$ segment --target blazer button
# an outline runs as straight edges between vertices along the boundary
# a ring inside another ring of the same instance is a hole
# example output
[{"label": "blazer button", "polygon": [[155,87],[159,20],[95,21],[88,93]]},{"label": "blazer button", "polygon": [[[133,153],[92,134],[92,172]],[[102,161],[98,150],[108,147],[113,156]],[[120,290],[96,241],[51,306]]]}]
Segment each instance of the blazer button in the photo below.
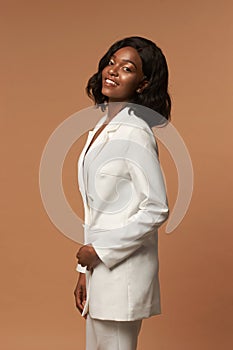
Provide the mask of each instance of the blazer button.
[{"label": "blazer button", "polygon": [[87,194],[88,200],[89,198],[92,202],[94,200],[92,196],[89,194]]}]

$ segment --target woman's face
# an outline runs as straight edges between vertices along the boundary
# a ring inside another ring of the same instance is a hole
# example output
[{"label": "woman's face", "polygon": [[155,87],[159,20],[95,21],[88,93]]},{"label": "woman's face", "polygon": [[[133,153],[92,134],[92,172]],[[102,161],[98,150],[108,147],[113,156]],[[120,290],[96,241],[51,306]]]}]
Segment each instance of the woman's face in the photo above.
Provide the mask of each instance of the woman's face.
[{"label": "woman's face", "polygon": [[143,87],[145,84],[144,75],[142,69],[142,62],[140,57],[138,53],[135,48],[129,47],[123,47],[114,53],[110,60],[108,65],[103,69],[102,74],[102,94],[108,97],[109,102],[114,102],[129,101],[131,97],[135,94],[136,90],[142,91]]}]

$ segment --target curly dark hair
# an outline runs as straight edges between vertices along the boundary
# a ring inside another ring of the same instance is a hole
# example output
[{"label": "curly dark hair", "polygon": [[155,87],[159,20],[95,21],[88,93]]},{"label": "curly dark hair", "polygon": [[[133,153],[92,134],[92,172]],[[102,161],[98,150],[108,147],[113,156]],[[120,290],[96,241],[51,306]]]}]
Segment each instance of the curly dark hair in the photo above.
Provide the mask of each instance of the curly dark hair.
[{"label": "curly dark hair", "polygon": [[98,72],[93,75],[89,80],[86,89],[88,96],[94,101],[96,105],[104,109],[105,103],[108,102],[108,97],[103,95],[101,92],[102,88],[102,70],[108,65],[111,58],[115,52],[124,47],[132,47],[136,49],[142,61],[142,71],[149,83],[141,94],[136,93],[129,102],[135,104],[147,107],[159,113],[168,120],[170,119],[171,101],[168,91],[168,69],[165,57],[161,50],[155,43],[148,39],[136,36],[132,36],[120,40],[113,44],[101,59],[98,66]]}]

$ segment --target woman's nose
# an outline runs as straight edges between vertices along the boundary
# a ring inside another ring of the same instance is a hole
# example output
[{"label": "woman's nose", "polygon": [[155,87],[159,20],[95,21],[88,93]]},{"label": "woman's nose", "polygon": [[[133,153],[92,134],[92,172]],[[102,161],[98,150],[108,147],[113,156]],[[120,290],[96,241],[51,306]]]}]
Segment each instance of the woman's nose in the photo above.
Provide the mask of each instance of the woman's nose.
[{"label": "woman's nose", "polygon": [[116,66],[110,66],[109,69],[109,71],[108,71],[110,75],[115,76],[119,75],[118,74],[118,70]]}]

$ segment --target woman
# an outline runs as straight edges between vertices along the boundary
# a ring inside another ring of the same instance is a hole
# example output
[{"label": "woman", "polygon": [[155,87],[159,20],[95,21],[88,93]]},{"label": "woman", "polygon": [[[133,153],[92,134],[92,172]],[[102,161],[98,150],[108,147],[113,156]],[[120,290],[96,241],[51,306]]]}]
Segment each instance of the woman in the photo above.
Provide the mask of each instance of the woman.
[{"label": "woman", "polygon": [[85,237],[85,245],[77,252],[79,277],[75,291],[76,307],[86,319],[86,350],[135,350],[141,325],[143,319],[160,313],[160,297],[158,273],[158,228],[168,217],[169,211],[164,183],[158,159],[157,143],[145,115],[151,115],[152,110],[157,112],[168,120],[170,116],[171,101],[168,92],[168,72],[166,60],[161,50],[150,40],[139,37],[129,37],[114,43],[100,61],[97,73],[90,78],[87,87],[87,94],[94,100],[95,104],[103,109],[107,109],[107,113],[90,133],[79,159],[79,184],[84,203],[85,221],[84,227]]}]

